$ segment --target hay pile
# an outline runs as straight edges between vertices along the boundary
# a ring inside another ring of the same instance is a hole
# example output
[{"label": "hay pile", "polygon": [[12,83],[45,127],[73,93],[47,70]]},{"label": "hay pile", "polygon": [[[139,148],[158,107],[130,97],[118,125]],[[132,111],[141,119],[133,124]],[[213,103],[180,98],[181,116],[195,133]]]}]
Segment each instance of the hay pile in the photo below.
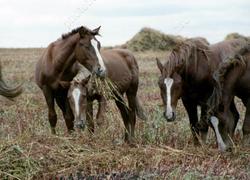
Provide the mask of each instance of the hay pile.
[{"label": "hay pile", "polygon": [[243,39],[247,41],[249,41],[250,39],[249,35],[248,37],[242,35],[238,33],[232,33],[228,34],[225,38],[225,40],[238,39]]},{"label": "hay pile", "polygon": [[138,52],[143,51],[164,51],[172,49],[173,46],[180,41],[184,39],[183,38],[179,36],[167,35],[157,30],[151,29],[153,28],[146,28],[148,27],[141,29],[133,38],[125,43],[122,47],[134,51]]}]

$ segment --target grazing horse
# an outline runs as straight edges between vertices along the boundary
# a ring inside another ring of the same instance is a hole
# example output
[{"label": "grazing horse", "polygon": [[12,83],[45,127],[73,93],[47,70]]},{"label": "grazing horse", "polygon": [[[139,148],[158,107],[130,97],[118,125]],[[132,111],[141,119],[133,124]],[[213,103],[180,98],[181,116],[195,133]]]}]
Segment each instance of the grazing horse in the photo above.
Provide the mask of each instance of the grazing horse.
[{"label": "grazing horse", "polygon": [[56,133],[55,129],[57,121],[57,116],[55,111],[54,102],[55,101],[63,113],[64,118],[66,122],[66,125],[69,131],[73,130],[74,126],[73,122],[74,118],[67,99],[67,93],[68,89],[63,87],[58,83],[61,81],[71,81],[78,71],[78,67],[75,62],[79,62],[84,66],[90,71],[100,76],[105,76],[105,67],[101,56],[99,51],[100,47],[100,42],[94,37],[99,34],[100,27],[96,29],[92,30],[82,26],[77,28],[66,34],[62,35],[62,37],[56,41],[51,43],[45,50],[36,65],[35,78],[37,84],[41,89],[44,95],[48,108],[48,118],[50,123],[52,135]]},{"label": "grazing horse", "polygon": [[[200,38],[196,38],[192,39],[188,39],[173,49],[170,53],[165,64],[163,66],[157,58],[157,65],[161,72],[161,75],[158,83],[161,91],[161,95],[165,108],[164,117],[169,121],[174,121],[176,116],[175,110],[179,99],[181,98],[188,115],[195,144],[199,143],[196,135],[201,134],[201,139],[205,142],[209,124],[206,120],[207,108],[207,99],[211,96],[213,89],[213,84],[214,82],[212,77],[213,73],[217,68],[220,62],[221,62],[228,57],[235,55],[245,47],[246,43],[245,41],[237,40],[228,40],[213,45],[209,45]],[[235,121],[237,121],[239,117],[238,113],[233,102],[232,101],[230,108],[235,117]],[[200,122],[198,122],[197,106],[201,106],[201,113]]]},{"label": "grazing horse", "polygon": [[[113,89],[114,99],[117,106],[120,111],[126,129],[125,134],[125,142],[133,143],[134,137],[134,132],[136,121],[136,115],[142,119],[146,119],[141,106],[138,99],[137,94],[139,79],[139,69],[135,58],[131,52],[127,50],[117,49],[110,50],[104,50],[100,52],[102,56],[105,64],[106,70],[106,76],[112,83],[116,87]],[[90,73],[84,71],[79,71],[79,74],[75,77],[72,82],[67,84],[70,86],[68,93],[68,96],[71,107],[74,113],[75,122],[78,127],[84,127],[86,118],[89,126],[89,130],[93,132],[94,130],[94,124],[92,120],[93,112],[92,102],[95,98],[99,98],[99,109],[98,114],[102,114],[104,111],[106,102],[104,102],[106,97],[103,97],[103,94],[93,93],[93,92],[99,92],[96,86],[92,84],[93,82],[90,77]],[[125,93],[128,101],[128,107],[123,97],[123,96]],[[86,115],[90,115],[89,117]]]},{"label": "grazing horse", "polygon": [[245,117],[243,127],[243,143],[250,146],[250,87],[249,83],[250,79],[250,45],[249,50],[241,55],[231,58],[221,64],[214,74],[214,79],[216,83],[212,96],[208,99],[208,104],[211,108],[208,113],[208,118],[212,115],[210,121],[213,126],[215,130],[216,137],[219,150],[224,151],[232,147],[233,143],[231,138],[234,132],[236,124],[235,124],[233,116],[230,110],[230,105],[233,100],[234,102],[234,96],[239,97],[242,101],[246,109]]},{"label": "grazing horse", "polygon": [[1,95],[10,99],[14,98],[15,97],[16,97],[22,93],[23,89],[22,90],[22,85],[19,85],[15,87],[11,87],[7,86],[2,77],[2,68],[0,63],[0,95]]}]

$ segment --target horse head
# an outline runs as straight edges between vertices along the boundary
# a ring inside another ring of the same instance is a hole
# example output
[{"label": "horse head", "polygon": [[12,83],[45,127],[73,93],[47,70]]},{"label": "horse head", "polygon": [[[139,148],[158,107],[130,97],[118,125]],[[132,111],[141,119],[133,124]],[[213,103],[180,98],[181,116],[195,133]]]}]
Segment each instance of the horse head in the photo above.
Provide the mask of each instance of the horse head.
[{"label": "horse head", "polygon": [[87,75],[89,76],[77,76],[70,82],[65,82],[61,81],[60,83],[62,87],[67,88],[68,88],[68,92],[67,97],[72,111],[74,116],[74,124],[75,128],[78,128],[83,130],[85,129],[87,113],[87,105],[88,87],[88,83],[90,79],[91,75]]},{"label": "horse head", "polygon": [[182,94],[183,85],[182,78],[178,72],[179,71],[175,71],[169,74],[162,64],[158,58],[157,60],[157,65],[161,73],[161,75],[159,78],[158,83],[161,93],[162,100],[164,105],[164,113],[163,113],[166,120],[170,122],[175,120],[176,116],[176,108],[178,101]]},{"label": "horse head", "polygon": [[106,68],[102,57],[100,53],[101,43],[97,40],[96,36],[100,34],[99,33],[100,27],[97,28],[93,30],[91,30],[85,27],[81,27],[79,30],[80,38],[75,48],[75,56],[78,61],[82,64],[90,71],[97,75],[97,76],[104,77],[106,73]]}]

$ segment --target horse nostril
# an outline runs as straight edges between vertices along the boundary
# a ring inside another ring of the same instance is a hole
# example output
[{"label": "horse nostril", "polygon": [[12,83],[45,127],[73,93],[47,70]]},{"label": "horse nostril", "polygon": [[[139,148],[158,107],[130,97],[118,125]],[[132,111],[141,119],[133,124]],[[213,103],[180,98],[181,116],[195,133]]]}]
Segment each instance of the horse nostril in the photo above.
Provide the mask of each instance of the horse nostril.
[{"label": "horse nostril", "polygon": [[105,70],[102,69],[104,68],[98,67],[97,71],[97,75],[100,77],[104,77],[105,75]]},{"label": "horse nostril", "polygon": [[84,125],[83,121],[79,121],[81,122],[77,122],[75,125],[76,128],[84,130],[85,128],[85,123]]},{"label": "horse nostril", "polygon": [[176,116],[175,112],[172,112],[172,119],[175,120]]}]

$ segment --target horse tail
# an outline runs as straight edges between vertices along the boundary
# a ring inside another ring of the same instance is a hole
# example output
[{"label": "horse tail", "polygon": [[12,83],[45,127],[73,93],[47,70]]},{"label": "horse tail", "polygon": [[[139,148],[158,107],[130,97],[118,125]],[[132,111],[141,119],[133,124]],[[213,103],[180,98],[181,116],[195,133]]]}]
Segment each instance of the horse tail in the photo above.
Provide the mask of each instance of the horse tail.
[{"label": "horse tail", "polygon": [[136,113],[138,117],[142,120],[146,121],[147,119],[146,114],[145,116],[145,112],[137,96],[136,97]]},{"label": "horse tail", "polygon": [[0,66],[0,95],[4,96],[8,98],[12,98],[16,97],[21,94],[23,90],[22,88],[22,84],[18,85],[15,87],[8,87],[2,78],[1,64]]},{"label": "horse tail", "polygon": [[208,117],[212,116],[220,107],[221,101],[222,101],[223,89],[225,84],[225,80],[228,73],[235,67],[240,67],[241,71],[241,75],[246,69],[246,64],[244,58],[240,55],[236,55],[236,56],[225,61],[220,64],[218,69],[214,72],[213,77],[213,90],[212,94],[208,100],[207,103],[208,107],[207,116]]}]

